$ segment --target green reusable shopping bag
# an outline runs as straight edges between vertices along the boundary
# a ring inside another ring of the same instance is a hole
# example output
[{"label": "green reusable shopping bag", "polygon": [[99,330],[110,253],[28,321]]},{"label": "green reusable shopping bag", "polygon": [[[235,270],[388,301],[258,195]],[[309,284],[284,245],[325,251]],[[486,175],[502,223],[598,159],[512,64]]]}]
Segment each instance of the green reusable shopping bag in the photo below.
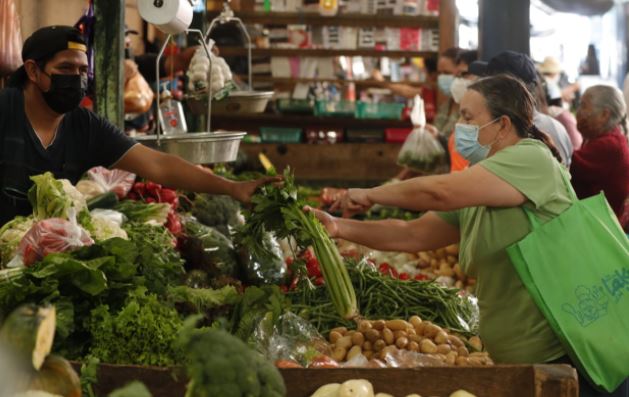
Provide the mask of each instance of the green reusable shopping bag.
[{"label": "green reusable shopping bag", "polygon": [[532,232],[506,250],[523,283],[546,318],[571,358],[582,374],[586,374],[592,384],[611,392],[629,375],[629,241],[603,194],[579,201],[564,174],[563,177],[574,203],[563,213],[542,225],[530,210],[524,208],[532,224]]}]

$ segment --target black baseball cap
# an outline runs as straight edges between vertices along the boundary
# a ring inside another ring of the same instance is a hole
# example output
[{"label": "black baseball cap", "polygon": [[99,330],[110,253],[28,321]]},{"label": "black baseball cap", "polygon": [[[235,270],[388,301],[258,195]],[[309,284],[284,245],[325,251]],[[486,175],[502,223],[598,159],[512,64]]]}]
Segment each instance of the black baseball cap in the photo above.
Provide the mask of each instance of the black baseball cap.
[{"label": "black baseball cap", "polygon": [[[70,26],[59,26],[44,27],[36,31],[27,38],[23,45],[22,52],[22,61],[30,60],[39,61],[52,58],[58,52],[69,49],[78,51],[87,52],[87,45],[84,37],[78,29]],[[26,79],[26,73],[23,65],[12,74],[9,83],[10,85],[21,86]]]},{"label": "black baseball cap", "polygon": [[510,74],[527,84],[537,82],[537,73],[534,62],[528,55],[513,51],[505,51],[488,60],[490,62],[478,61],[472,62],[469,66],[469,73],[480,76],[491,76],[503,73]]}]

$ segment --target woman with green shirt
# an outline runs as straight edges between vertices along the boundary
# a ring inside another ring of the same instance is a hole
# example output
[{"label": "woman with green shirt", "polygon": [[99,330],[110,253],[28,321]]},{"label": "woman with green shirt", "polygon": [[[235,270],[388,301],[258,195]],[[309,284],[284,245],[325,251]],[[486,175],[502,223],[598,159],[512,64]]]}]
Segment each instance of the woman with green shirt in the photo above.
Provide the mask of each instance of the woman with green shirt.
[{"label": "woman with green shirt", "polygon": [[[460,243],[459,263],[467,274],[477,279],[476,293],[480,310],[480,335],[493,360],[503,363],[541,363],[565,360],[566,353],[547,321],[538,309],[516,272],[506,252],[506,248],[526,236],[531,229],[523,208],[531,209],[541,220],[550,220],[572,205],[562,174],[567,172],[560,163],[559,154],[548,137],[533,125],[534,101],[522,83],[512,77],[501,75],[480,80],[469,86],[460,103],[460,119],[455,128],[456,150],[471,163],[465,171],[450,174],[421,177],[369,189],[352,189],[331,209],[342,208],[345,216],[365,210],[376,204],[427,212],[417,220],[407,222],[398,220],[362,221],[334,217],[324,212],[313,210],[326,227],[331,236],[359,243],[379,250],[413,252],[435,249],[455,243]],[[581,396],[627,396],[627,385],[617,394],[599,394],[581,380]]]}]

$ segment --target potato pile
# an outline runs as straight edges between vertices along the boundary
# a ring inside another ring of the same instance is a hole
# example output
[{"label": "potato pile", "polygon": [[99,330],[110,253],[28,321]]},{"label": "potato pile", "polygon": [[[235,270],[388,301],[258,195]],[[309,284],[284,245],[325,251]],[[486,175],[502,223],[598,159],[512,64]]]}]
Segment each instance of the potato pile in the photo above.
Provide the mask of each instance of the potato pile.
[{"label": "potato pile", "polygon": [[437,279],[443,284],[461,289],[465,289],[471,293],[475,285],[476,280],[465,275],[458,262],[459,248],[456,244],[435,250],[419,252],[418,255],[419,260],[417,264],[418,268],[422,269],[422,273],[426,274],[431,278]]},{"label": "potato pile", "polygon": [[[344,327],[339,327],[332,330],[329,335],[329,341],[332,345],[333,352],[331,357],[338,362],[348,361],[361,354],[369,360],[374,359],[384,360],[387,355],[401,349],[428,355],[446,365],[471,366],[494,365],[487,352],[482,352],[483,347],[480,338],[475,336],[466,340],[459,336],[451,334],[437,325],[428,321],[424,321],[418,316],[413,316],[407,321],[401,319],[389,320],[362,320],[358,322],[357,330],[349,330]],[[470,353],[468,346],[476,351]]]}]

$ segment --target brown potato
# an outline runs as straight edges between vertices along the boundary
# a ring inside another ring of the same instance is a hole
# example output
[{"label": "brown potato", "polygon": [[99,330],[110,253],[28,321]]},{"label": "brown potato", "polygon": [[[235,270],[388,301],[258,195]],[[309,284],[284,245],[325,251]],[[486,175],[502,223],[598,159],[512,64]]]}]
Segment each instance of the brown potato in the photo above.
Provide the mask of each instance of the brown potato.
[{"label": "brown potato", "polygon": [[408,333],[406,331],[398,330],[396,331],[394,331],[394,337],[396,340],[401,337],[408,337]]},{"label": "brown potato", "polygon": [[456,358],[455,363],[458,366],[467,366],[469,365],[469,361],[467,357],[462,357],[460,356]]},{"label": "brown potato", "polygon": [[389,345],[393,344],[395,340],[394,337],[393,331],[392,331],[388,328],[384,328],[382,331],[382,336],[386,344]]},{"label": "brown potato", "polygon": [[429,354],[433,354],[437,353],[437,347],[433,342],[433,341],[427,338],[423,339],[420,343],[420,351],[423,353]]},{"label": "brown potato", "polygon": [[454,346],[458,348],[461,347],[465,346],[464,345],[463,341],[458,337],[454,335],[449,335],[448,338],[448,342]]},{"label": "brown potato", "polygon": [[341,334],[341,335],[345,335],[348,331],[346,327],[336,327],[331,330],[331,332],[337,332]]},{"label": "brown potato", "polygon": [[336,331],[331,331],[329,335],[329,339],[330,343],[336,343],[343,335],[340,333]]},{"label": "brown potato", "polygon": [[454,365],[456,364],[456,360],[458,356],[458,354],[454,351],[450,351],[450,352],[446,354],[446,364],[449,365]]},{"label": "brown potato", "polygon": [[436,344],[443,344],[448,342],[448,335],[444,330],[440,331],[434,336],[434,340]]},{"label": "brown potato", "polygon": [[346,349],[342,347],[336,347],[333,351],[331,357],[333,359],[338,362],[340,362],[344,361],[347,353]]},{"label": "brown potato", "polygon": [[378,352],[382,350],[386,347],[386,344],[384,340],[380,339],[377,339],[373,345],[373,351]]},{"label": "brown potato", "polygon": [[362,346],[363,351],[369,351],[373,349],[373,343],[369,341],[365,341]]},{"label": "brown potato", "polygon": [[352,341],[351,336],[344,336],[337,340],[336,344],[336,347],[341,347],[347,350],[347,349],[351,348],[352,344]]},{"label": "brown potato", "polygon": [[477,351],[482,351],[483,347],[481,339],[477,336],[471,336],[473,337],[469,338],[469,344]]},{"label": "brown potato", "polygon": [[443,343],[445,344],[441,344],[437,345],[437,352],[441,354],[446,354],[446,355],[452,351],[451,345]]},{"label": "brown potato", "polygon": [[417,335],[417,333],[415,329],[414,328],[410,328],[406,330],[407,337],[408,336]]},{"label": "brown potato", "polygon": [[367,360],[371,360],[374,354],[374,352],[370,350],[368,351],[364,351],[361,353],[365,356]]},{"label": "brown potato", "polygon": [[407,347],[408,349],[409,350],[415,352],[419,352],[420,348],[418,342],[412,341],[410,341]]},{"label": "brown potato", "polygon": [[376,329],[377,330],[383,330],[385,327],[385,321],[383,320],[375,320],[377,321],[372,322],[372,328]]},{"label": "brown potato", "polygon": [[346,358],[348,361],[355,357],[356,356],[362,353],[362,351],[361,346],[354,345],[348,352]]},{"label": "brown potato", "polygon": [[467,348],[463,346],[461,347],[459,347],[457,351],[459,355],[459,356],[463,356],[465,357],[469,356],[469,352]]},{"label": "brown potato", "polygon": [[363,320],[358,323],[358,330],[363,333],[365,333],[370,329],[372,328],[372,325],[370,321],[366,320]]},{"label": "brown potato", "polygon": [[458,256],[459,254],[459,246],[456,244],[451,244],[453,245],[446,246],[445,249],[446,254],[454,256]]},{"label": "brown potato", "polygon": [[395,342],[395,345],[400,349],[404,349],[409,343],[408,337],[402,336],[398,338],[397,338]]},{"label": "brown potato", "polygon": [[360,332],[356,332],[351,336],[352,344],[355,345],[361,346],[364,343],[365,339],[364,335]]},{"label": "brown potato", "polygon": [[385,322],[386,329],[387,328],[388,328],[393,331],[404,330],[412,326],[407,322],[407,321],[399,319],[395,319],[397,320],[390,320]]},{"label": "brown potato", "polygon": [[443,331],[442,328],[436,325],[429,322],[427,322],[427,326],[426,324],[423,331],[423,335],[430,338],[434,338],[439,332]]},{"label": "brown potato", "polygon": [[379,339],[381,338],[381,333],[376,329],[374,329],[372,328],[365,333],[365,338],[373,343],[374,342]]},{"label": "brown potato", "polygon": [[409,335],[409,340],[418,343],[420,343],[422,339],[424,339],[425,338],[419,335]]},{"label": "brown potato", "polygon": [[418,316],[417,315],[410,317],[409,321],[411,325],[415,328],[417,328],[418,325],[422,323],[422,319]]}]

